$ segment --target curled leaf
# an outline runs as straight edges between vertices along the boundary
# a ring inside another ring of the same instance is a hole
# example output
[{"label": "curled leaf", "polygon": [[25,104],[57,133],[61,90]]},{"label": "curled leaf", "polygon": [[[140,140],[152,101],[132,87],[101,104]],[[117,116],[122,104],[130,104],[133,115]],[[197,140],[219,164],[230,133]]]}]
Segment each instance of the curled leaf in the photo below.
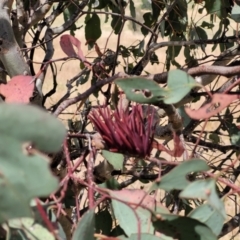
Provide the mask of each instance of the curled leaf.
[{"label": "curled leaf", "polygon": [[235,95],[223,94],[218,93],[213,95],[212,100],[211,102],[205,105],[199,109],[197,110],[192,110],[189,108],[185,108],[186,113],[188,114],[190,118],[199,120],[200,119],[206,119],[211,117],[215,115],[220,112],[234,101],[238,99],[239,97],[239,95]]},{"label": "curled leaf", "polygon": [[[78,39],[71,35],[67,34],[63,35],[62,35],[60,39],[60,45],[63,51],[67,56],[72,57],[78,57],[83,61],[85,61],[85,58],[81,49],[81,43]],[[74,45],[77,48],[78,52],[76,53],[73,47]]]}]

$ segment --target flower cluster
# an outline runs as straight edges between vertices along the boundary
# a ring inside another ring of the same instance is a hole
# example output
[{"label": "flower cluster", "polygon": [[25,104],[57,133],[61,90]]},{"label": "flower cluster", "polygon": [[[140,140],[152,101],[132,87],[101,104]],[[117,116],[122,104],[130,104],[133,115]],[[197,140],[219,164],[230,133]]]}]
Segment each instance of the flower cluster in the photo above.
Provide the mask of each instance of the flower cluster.
[{"label": "flower cluster", "polygon": [[155,125],[153,119],[153,110],[149,107],[147,114],[144,115],[142,105],[137,104],[132,106],[131,110],[128,109],[125,111],[121,108],[117,110],[112,110],[108,107],[93,109],[89,115],[90,120],[94,126],[95,130],[99,132],[105,142],[106,145],[110,151],[120,152],[122,153],[140,157],[145,157],[150,155],[152,148],[152,142],[153,144]]}]

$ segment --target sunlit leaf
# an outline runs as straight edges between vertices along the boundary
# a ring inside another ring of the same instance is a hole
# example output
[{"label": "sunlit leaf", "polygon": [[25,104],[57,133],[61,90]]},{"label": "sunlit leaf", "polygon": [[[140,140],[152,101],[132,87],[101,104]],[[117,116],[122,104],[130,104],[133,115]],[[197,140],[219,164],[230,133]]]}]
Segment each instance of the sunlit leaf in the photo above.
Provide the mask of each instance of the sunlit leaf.
[{"label": "sunlit leaf", "polygon": [[125,93],[128,99],[139,103],[151,103],[156,102],[163,98],[163,95],[164,97],[166,93],[166,89],[160,88],[158,84],[154,81],[139,77],[130,77],[132,78],[120,79],[115,80],[115,83],[120,86]]},{"label": "sunlit leaf", "polygon": [[178,103],[176,102],[178,102],[190,92],[193,87],[199,86],[193,78],[185,72],[177,69],[178,70],[172,70],[168,72],[168,77],[167,94],[165,94],[164,102],[168,104]]},{"label": "sunlit leaf", "polygon": [[223,225],[225,221],[225,219],[221,213],[214,208],[209,204],[204,204],[194,209],[188,216],[192,218],[196,219],[205,224],[211,229],[213,233],[217,236],[221,233]]},{"label": "sunlit leaf", "polygon": [[[13,219],[8,222],[10,229],[11,232],[14,233],[13,235],[17,236],[19,240],[22,239],[21,236],[26,236],[26,239],[34,240],[35,239],[42,240],[46,240],[46,239],[50,240],[54,240],[55,238],[52,233],[49,232],[47,228],[36,222],[35,223],[35,219],[31,218],[22,218],[18,219]],[[15,230],[15,234],[14,232]]]},{"label": "sunlit leaf", "polygon": [[124,158],[123,154],[110,152],[111,151],[102,150],[102,154],[104,158],[106,158],[107,161],[113,166],[115,170],[121,170],[123,167]]},{"label": "sunlit leaf", "polygon": [[234,5],[231,12],[231,17],[235,22],[240,23],[240,6],[238,4],[234,4]]},{"label": "sunlit leaf", "polygon": [[[151,221],[151,212],[146,209],[140,206],[144,206],[155,211],[157,206],[157,213],[168,213],[168,210],[159,203],[155,201],[153,197],[150,196],[145,192],[141,190],[123,190],[119,191],[110,191],[109,193],[112,198],[112,205],[114,212],[114,214],[118,221],[120,225],[127,235],[129,236],[134,233],[138,233],[138,218],[141,225],[141,232],[153,233],[153,229]],[[122,201],[129,203],[127,204],[123,203]]]},{"label": "sunlit leaf", "polygon": [[174,190],[172,189],[183,190],[190,182],[191,181],[187,180],[186,175],[192,172],[206,171],[210,169],[209,168],[205,161],[198,159],[191,159],[193,160],[186,161],[177,166],[167,174],[163,176],[159,182],[152,185],[151,190],[159,189],[163,189],[167,191]]},{"label": "sunlit leaf", "polygon": [[198,180],[191,183],[180,193],[180,197],[182,198],[186,198],[197,199],[207,200],[208,204],[211,206],[221,214],[222,214],[223,218],[226,218],[226,215],[224,206],[223,202],[219,199],[216,189],[216,181],[213,179],[210,179],[206,180]]},{"label": "sunlit leaf", "polygon": [[95,240],[94,234],[95,230],[95,215],[94,210],[88,210],[90,211],[86,212],[80,220],[75,231],[73,235],[72,240],[86,239],[91,240]]}]

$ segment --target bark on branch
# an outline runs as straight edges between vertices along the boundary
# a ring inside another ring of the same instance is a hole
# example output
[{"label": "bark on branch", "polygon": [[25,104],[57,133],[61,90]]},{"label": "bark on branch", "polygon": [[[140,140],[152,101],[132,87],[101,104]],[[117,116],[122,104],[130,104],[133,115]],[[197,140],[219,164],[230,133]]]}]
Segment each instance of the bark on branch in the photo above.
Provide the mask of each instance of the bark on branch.
[{"label": "bark on branch", "polygon": [[16,75],[24,75],[22,74],[29,75],[30,73],[29,68],[24,59],[21,52],[19,45],[18,45],[14,35],[10,20],[9,13],[9,1],[5,0],[6,1],[0,1],[0,59],[4,66],[10,77],[12,77]]},{"label": "bark on branch", "polygon": [[[194,67],[192,68],[180,69],[186,72],[190,75],[194,77],[203,75],[208,74],[207,76],[209,77],[209,75],[215,75],[213,76],[215,79],[216,75],[226,76],[224,77],[230,77],[235,75],[240,74],[240,66],[213,66],[215,65],[210,66],[206,65],[201,65],[203,66]],[[152,79],[156,82],[160,84],[164,84],[168,82],[167,81],[168,72],[163,72],[163,73],[147,75],[145,77],[148,79]]]}]

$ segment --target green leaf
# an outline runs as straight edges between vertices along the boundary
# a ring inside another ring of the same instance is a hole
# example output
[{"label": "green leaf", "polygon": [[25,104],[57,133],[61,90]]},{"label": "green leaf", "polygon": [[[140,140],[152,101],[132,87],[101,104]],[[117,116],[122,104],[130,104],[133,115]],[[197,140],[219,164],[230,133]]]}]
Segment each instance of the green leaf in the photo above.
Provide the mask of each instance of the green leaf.
[{"label": "green leaf", "polygon": [[93,8],[96,9],[102,9],[106,8],[108,3],[109,3],[109,0],[98,0],[98,5]]},{"label": "green leaf", "polygon": [[[207,40],[208,38],[206,31],[202,28],[198,26],[194,28],[193,28],[190,33],[191,35],[191,39],[194,40]],[[204,52],[206,45],[207,44],[201,44],[200,46]],[[195,46],[192,47],[196,48]]]},{"label": "green leaf", "polygon": [[207,40],[208,38],[206,31],[202,28],[198,26],[199,27],[194,28],[192,31],[192,40]]},{"label": "green leaf", "polygon": [[[148,13],[144,13],[143,16],[144,21],[143,25],[149,27],[147,28],[151,28],[152,22],[153,24],[152,13],[150,12],[146,12]],[[141,31],[144,36],[146,36],[148,33],[149,32],[146,28],[142,27],[141,26]]]},{"label": "green leaf", "polygon": [[210,169],[209,168],[205,161],[198,159],[191,159],[191,160],[183,162],[161,178],[160,182],[152,184],[151,190],[159,189],[163,189],[167,191],[173,190],[174,189],[179,190],[183,190],[191,182],[186,179],[186,175],[192,172],[206,171]]},{"label": "green leaf", "polygon": [[89,79],[90,73],[90,71],[87,71],[86,73],[79,77],[79,79],[77,79],[76,84],[76,86],[82,85],[86,83]]},{"label": "green leaf", "polygon": [[[140,223],[141,232],[153,233],[153,228],[151,222],[151,212],[146,209],[150,209],[153,211],[160,213],[168,213],[168,210],[159,203],[156,203],[153,197],[147,194],[144,191],[135,189],[136,190],[127,190],[125,189],[120,191],[109,191],[109,193],[112,198],[112,205],[114,212],[114,214],[124,232],[129,236],[134,233],[138,233],[139,229],[137,228]],[[128,204],[129,202],[135,205]]]},{"label": "green leaf", "polygon": [[158,56],[154,53],[152,55],[151,53],[150,60],[150,61],[152,65],[157,64],[158,66],[159,62]]},{"label": "green leaf", "polygon": [[[70,4],[64,9],[63,13],[64,21],[66,22],[70,20],[74,14],[76,10],[76,3],[72,3]],[[70,28],[70,34],[73,35],[74,35],[74,31],[76,31],[77,27],[75,23],[73,23]]]},{"label": "green leaf", "polygon": [[223,202],[219,199],[216,189],[216,183],[214,179],[210,179],[206,180],[201,180],[195,181],[191,183],[181,192],[179,196],[182,198],[186,198],[197,199],[207,200],[208,204],[210,204],[212,208],[218,211],[223,217],[224,218],[226,218],[226,214],[225,209]]},{"label": "green leaf", "polygon": [[57,119],[38,107],[21,104],[5,104],[1,103],[0,106],[0,149],[3,148],[7,151],[11,151],[14,149],[11,149],[12,143],[7,150],[5,149],[8,145],[4,143],[5,139],[5,135],[8,138],[13,138],[20,144],[28,142],[31,142],[34,147],[39,150],[44,152],[51,153],[59,151],[62,143],[66,135],[66,131],[64,125]]},{"label": "green leaf", "polygon": [[[138,220],[139,219],[141,227],[141,232],[148,232],[153,233],[153,228],[150,223],[151,213],[147,210],[143,208],[139,207],[134,211],[131,207],[126,204],[114,199],[112,199],[112,205],[114,212],[114,214],[120,225],[123,229],[125,233],[129,236],[133,233],[137,233],[138,231]],[[137,220],[136,213],[138,217],[138,218]],[[113,195],[111,194],[111,196],[115,196]]]},{"label": "green leaf", "polygon": [[110,236],[118,237],[121,236],[126,236],[123,230],[120,226],[121,225],[117,225],[117,226],[113,228],[110,234]]},{"label": "green leaf", "polygon": [[[214,36],[213,34],[213,39],[216,39],[222,36],[223,26],[222,21],[219,22],[219,27],[217,31],[216,30]],[[212,53],[214,51],[219,44],[217,43],[215,44],[214,44],[212,48]]]},{"label": "green leaf", "polygon": [[161,214],[161,219],[159,220],[153,220],[154,229],[168,236],[170,236],[174,238],[174,239],[185,240],[195,240],[193,239],[202,240],[217,240],[217,237],[213,233],[207,226],[200,222],[192,218],[175,215],[165,214]]},{"label": "green leaf", "polygon": [[[234,119],[233,116],[233,115],[229,108],[227,108],[224,114],[223,121],[227,123],[227,127],[228,126],[232,124]],[[224,130],[227,130],[227,128],[223,129],[225,128],[221,128]]]},{"label": "green leaf", "polygon": [[159,27],[162,39],[163,37],[164,39],[165,33],[165,24],[166,20],[163,20],[160,25]]},{"label": "green leaf", "polygon": [[[136,16],[136,11],[135,6],[133,0],[130,0],[130,11],[131,15],[135,20]],[[132,26],[134,31],[138,30],[136,28],[136,23],[132,21]]]},{"label": "green leaf", "polygon": [[167,95],[165,92],[166,97],[164,98],[164,102],[167,104],[173,104],[178,102],[188,94],[193,87],[199,86],[199,84],[189,75],[185,72],[177,69],[178,70],[172,70],[168,72],[168,78]]},{"label": "green leaf", "polygon": [[228,14],[227,10],[230,6],[230,1],[220,0],[206,0],[205,6],[208,13],[211,14],[215,14],[221,19],[226,18]]},{"label": "green leaf", "polygon": [[233,7],[232,6],[231,17],[235,22],[239,23],[240,21],[240,6],[239,5],[235,3]]},{"label": "green leaf", "polygon": [[190,46],[186,46],[184,49],[185,62],[189,68],[191,68],[197,66],[198,66],[198,61],[194,58],[195,57],[191,55],[191,51]]},{"label": "green leaf", "polygon": [[121,45],[120,44],[119,49],[123,58],[126,58],[130,56],[131,55],[128,49],[129,48],[124,47],[126,46]]},{"label": "green leaf", "polygon": [[103,157],[113,166],[115,170],[121,170],[123,167],[124,157],[123,155],[119,153],[115,153],[105,150],[103,150],[102,153]]},{"label": "green leaf", "polygon": [[[104,23],[107,23],[109,19],[109,15],[107,14],[105,14],[105,18]],[[109,9],[107,5],[104,9],[105,12],[109,12]],[[105,0],[108,2],[109,2],[109,0]]]},{"label": "green leaf", "polygon": [[[39,154],[37,150],[48,153],[59,151],[66,134],[65,128],[61,122],[46,112],[34,106],[18,104],[6,104],[2,103],[0,106],[0,164],[1,168],[0,183],[0,194],[1,198],[0,205],[0,224],[12,218],[31,217],[32,213],[29,205],[31,199],[42,196],[46,196],[57,189],[58,185],[58,181],[49,170],[48,159],[43,154]],[[32,149],[27,149],[31,143]]]},{"label": "green leaf", "polygon": [[[34,240],[38,239],[39,240],[54,240],[55,238],[47,229],[40,224],[36,223],[34,218],[21,218],[19,219],[13,219],[8,222],[10,229],[11,235],[13,235],[11,239],[23,239]],[[24,236],[24,238],[20,237],[23,236]]]},{"label": "green leaf", "polygon": [[109,179],[103,183],[99,184],[98,186],[102,188],[105,188],[113,190],[118,190],[120,189],[120,185],[117,180],[113,177]]},{"label": "green leaf", "polygon": [[75,206],[76,205],[75,198],[74,199],[75,194],[74,190],[71,188],[67,188],[66,193],[65,191],[65,196],[63,200],[63,202],[66,208],[70,208]]},{"label": "green leaf", "polygon": [[100,211],[95,214],[95,223],[96,233],[101,233],[101,234],[109,236],[112,229],[112,219],[111,215],[108,210],[109,209],[105,209]]},{"label": "green leaf", "polygon": [[188,14],[187,16],[188,5],[186,0],[178,0],[172,11],[168,14],[168,18],[166,22],[165,23],[165,36],[172,36],[177,34],[181,34],[185,32],[188,25]]},{"label": "green leaf", "polygon": [[101,37],[102,32],[101,31],[101,25],[99,16],[97,14],[93,14],[90,18],[86,20],[85,31],[85,36],[86,40],[92,48],[97,39]]},{"label": "green leaf", "polygon": [[166,2],[162,1],[158,1],[152,2],[154,1],[148,1],[151,2],[152,12],[152,17],[155,23],[156,22],[157,22],[158,19],[161,11],[166,7]]},{"label": "green leaf", "polygon": [[[175,60],[175,59],[179,54],[181,50],[182,46],[169,46],[167,50],[167,54],[168,54],[171,60]],[[182,36],[178,36],[174,35],[170,38],[170,41],[184,41],[185,39],[184,40]]]},{"label": "green leaf", "polygon": [[220,139],[218,135],[219,134],[213,133],[209,135],[209,138],[213,143],[218,144],[220,141]]},{"label": "green leaf", "polygon": [[144,55],[144,43],[145,41],[143,40],[141,41],[136,45],[133,46],[133,45],[129,47],[129,51],[132,52],[132,53],[136,60],[137,57],[140,57]]},{"label": "green leaf", "polygon": [[213,29],[214,25],[213,23],[208,23],[210,22],[203,21],[201,25],[201,27],[209,29]]},{"label": "green leaf", "polygon": [[236,124],[226,121],[225,123],[224,129],[224,131],[226,127],[226,129],[229,134],[231,143],[233,145],[239,145],[240,143],[240,133],[239,129],[236,125]]},{"label": "green leaf", "polygon": [[142,9],[147,10],[151,10],[151,3],[147,0],[142,0],[141,10]]},{"label": "green leaf", "polygon": [[230,140],[231,140],[231,144],[234,145],[239,145],[240,141],[240,133],[239,129],[235,129],[237,130],[236,134],[232,134]]},{"label": "green leaf", "polygon": [[128,99],[139,103],[150,103],[157,102],[162,99],[165,95],[166,94],[166,90],[162,88],[160,88],[158,84],[154,81],[139,77],[132,77],[130,78],[119,79],[115,80],[115,82],[125,93]]},{"label": "green leaf", "polygon": [[185,108],[186,107],[182,106],[177,109],[177,110],[180,115],[182,119],[183,125],[185,127],[189,124],[191,120],[187,114],[186,113]]},{"label": "green leaf", "polygon": [[189,217],[193,218],[203,223],[209,227],[216,236],[217,236],[221,233],[223,225],[224,225],[225,219],[220,213],[209,204],[203,204],[192,211],[188,216]]},{"label": "green leaf", "polygon": [[82,218],[81,218],[73,235],[73,236],[72,240],[86,239],[89,240],[95,240],[94,236],[95,226],[95,216],[94,209],[92,209],[85,213]]},{"label": "green leaf", "polygon": [[[117,14],[121,15],[121,10],[126,4],[127,3],[123,1],[119,1],[119,2],[115,0],[111,0],[113,1],[108,1],[109,3],[108,5],[110,9],[113,13],[117,13]],[[115,34],[119,34],[119,32],[123,23],[122,17],[118,16],[111,15],[112,19],[111,24],[112,29],[113,29]],[[121,6],[118,5],[123,5]]]},{"label": "green leaf", "polygon": [[111,23],[112,29],[113,29],[115,34],[119,34],[122,24],[122,18],[117,16],[112,16],[112,20]]}]

